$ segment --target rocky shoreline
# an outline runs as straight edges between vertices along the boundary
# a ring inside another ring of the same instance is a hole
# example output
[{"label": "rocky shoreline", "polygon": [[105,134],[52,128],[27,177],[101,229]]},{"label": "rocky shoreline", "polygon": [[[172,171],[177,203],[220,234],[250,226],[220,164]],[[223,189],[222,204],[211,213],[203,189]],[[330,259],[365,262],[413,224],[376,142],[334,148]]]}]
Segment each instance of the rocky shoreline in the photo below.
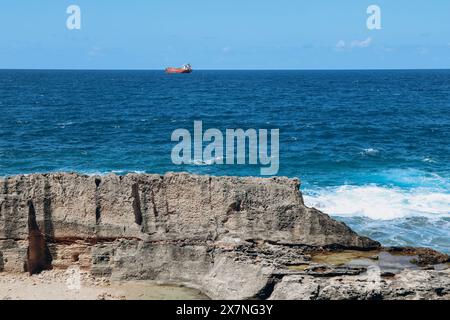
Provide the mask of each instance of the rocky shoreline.
[{"label": "rocky shoreline", "polygon": [[75,266],[95,277],[121,281],[151,280],[159,283],[185,285],[199,290],[212,299],[450,299],[449,257],[430,249],[408,248],[382,248],[379,243],[355,233],[344,224],[315,209],[306,207],[299,191],[300,182],[296,179],[280,178],[246,178],[201,176],[182,173],[169,173],[165,175],[130,174],[124,175],[88,176],[70,173],[15,175],[0,181],[0,274],[38,274],[45,270],[63,270]]}]

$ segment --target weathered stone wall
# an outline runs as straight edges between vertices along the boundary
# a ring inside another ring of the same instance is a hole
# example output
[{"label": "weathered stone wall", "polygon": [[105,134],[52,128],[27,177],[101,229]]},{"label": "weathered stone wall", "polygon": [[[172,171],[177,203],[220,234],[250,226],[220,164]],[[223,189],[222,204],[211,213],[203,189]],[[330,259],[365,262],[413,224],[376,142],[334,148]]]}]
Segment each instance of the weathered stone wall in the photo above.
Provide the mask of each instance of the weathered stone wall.
[{"label": "weathered stone wall", "polygon": [[184,174],[146,175],[141,174],[96,176],[58,173],[8,177],[0,182],[0,240],[26,240],[28,236],[28,223],[30,204],[35,207],[36,219],[41,231],[50,239],[88,239],[130,238],[151,241],[215,241],[225,236],[240,239],[254,239],[322,246],[336,244],[344,246],[364,247],[378,245],[373,241],[359,236],[343,224],[316,210],[304,207],[297,180],[282,178],[265,179],[259,178],[213,177]]}]

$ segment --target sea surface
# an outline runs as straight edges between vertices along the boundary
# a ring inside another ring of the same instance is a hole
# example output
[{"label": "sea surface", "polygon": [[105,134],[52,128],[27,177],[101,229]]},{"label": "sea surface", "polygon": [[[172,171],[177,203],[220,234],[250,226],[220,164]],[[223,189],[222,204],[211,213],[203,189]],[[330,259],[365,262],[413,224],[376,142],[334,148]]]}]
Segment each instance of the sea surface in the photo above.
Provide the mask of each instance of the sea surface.
[{"label": "sea surface", "polygon": [[354,229],[387,245],[427,246],[450,253],[450,70],[394,71],[199,71],[183,75],[167,75],[159,71],[26,71],[2,70],[0,74],[0,176],[37,172],[70,171],[92,174],[139,172],[156,173],[179,171],[218,175],[260,175],[260,167],[248,165],[212,165],[194,162],[188,165],[177,166],[171,162],[171,150],[176,143],[170,140],[174,129],[183,128],[193,131],[193,120],[202,120],[204,129],[212,128],[273,129],[280,129],[280,175],[301,178],[305,202],[345,222]]}]

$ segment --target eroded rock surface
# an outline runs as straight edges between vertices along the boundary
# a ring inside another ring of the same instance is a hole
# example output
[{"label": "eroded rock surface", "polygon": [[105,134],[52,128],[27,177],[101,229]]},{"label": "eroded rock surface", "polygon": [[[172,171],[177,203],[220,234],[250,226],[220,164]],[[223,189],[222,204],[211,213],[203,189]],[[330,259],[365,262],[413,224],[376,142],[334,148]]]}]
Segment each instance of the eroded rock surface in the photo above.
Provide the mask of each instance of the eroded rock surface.
[{"label": "eroded rock surface", "polygon": [[275,287],[269,299],[278,300],[291,299],[314,300],[338,300],[342,299],[349,300],[377,300],[381,299],[396,300],[450,299],[450,274],[448,270],[440,271],[410,270],[406,269],[395,275],[387,277],[382,275],[377,269],[371,269],[359,275],[338,275],[331,277],[327,277],[304,275],[289,275],[284,277]]},{"label": "eroded rock surface", "polygon": [[[346,267],[328,274],[311,262],[311,252],[343,248],[361,250],[378,249],[379,243],[358,235],[345,225],[332,219],[327,215],[304,205],[297,180],[284,178],[252,178],[216,177],[169,173],[163,176],[142,174],[94,176],[56,173],[9,177],[0,182],[0,271],[37,273],[45,269],[64,268],[75,264],[95,275],[121,280],[138,279],[154,280],[163,283],[185,284],[199,289],[212,298],[243,299],[293,298],[298,299],[331,298],[366,298],[377,297],[396,298],[403,281],[400,274],[381,284],[379,293],[371,295],[365,293],[361,280],[371,275],[363,268]],[[414,270],[414,278],[429,277],[436,280],[417,288],[414,295],[402,295],[402,297],[448,297],[448,274],[446,270]],[[288,268],[293,265],[304,265],[306,270],[294,271]],[[432,259],[434,253],[427,251],[426,260]],[[444,261],[449,257],[441,255],[439,261]],[[326,286],[327,290],[315,290]],[[345,284],[340,290],[339,282]]]}]

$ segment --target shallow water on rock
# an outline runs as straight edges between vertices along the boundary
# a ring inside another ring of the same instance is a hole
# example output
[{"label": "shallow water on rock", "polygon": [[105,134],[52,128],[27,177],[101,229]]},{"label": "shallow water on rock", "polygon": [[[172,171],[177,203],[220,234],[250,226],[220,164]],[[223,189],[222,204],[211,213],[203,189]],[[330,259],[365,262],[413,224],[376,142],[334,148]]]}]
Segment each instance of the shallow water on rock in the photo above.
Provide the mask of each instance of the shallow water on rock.
[{"label": "shallow water on rock", "polygon": [[[414,269],[412,270],[421,269],[414,262],[418,257],[414,255],[394,254],[384,251],[361,251],[345,250],[338,252],[328,252],[315,254],[311,257],[311,261],[314,263],[343,267],[364,267],[375,266],[379,268],[381,272],[390,273],[397,273],[405,269]],[[435,269],[444,269],[448,268],[448,264],[435,265]],[[298,268],[292,268],[290,269],[299,271],[304,270],[308,267],[306,266],[298,266]]]},{"label": "shallow water on rock", "polygon": [[161,285],[145,281],[126,281],[128,282],[112,283],[111,288],[115,290],[115,294],[126,297],[127,300],[209,300],[209,298],[198,290],[182,286],[172,285]]}]

